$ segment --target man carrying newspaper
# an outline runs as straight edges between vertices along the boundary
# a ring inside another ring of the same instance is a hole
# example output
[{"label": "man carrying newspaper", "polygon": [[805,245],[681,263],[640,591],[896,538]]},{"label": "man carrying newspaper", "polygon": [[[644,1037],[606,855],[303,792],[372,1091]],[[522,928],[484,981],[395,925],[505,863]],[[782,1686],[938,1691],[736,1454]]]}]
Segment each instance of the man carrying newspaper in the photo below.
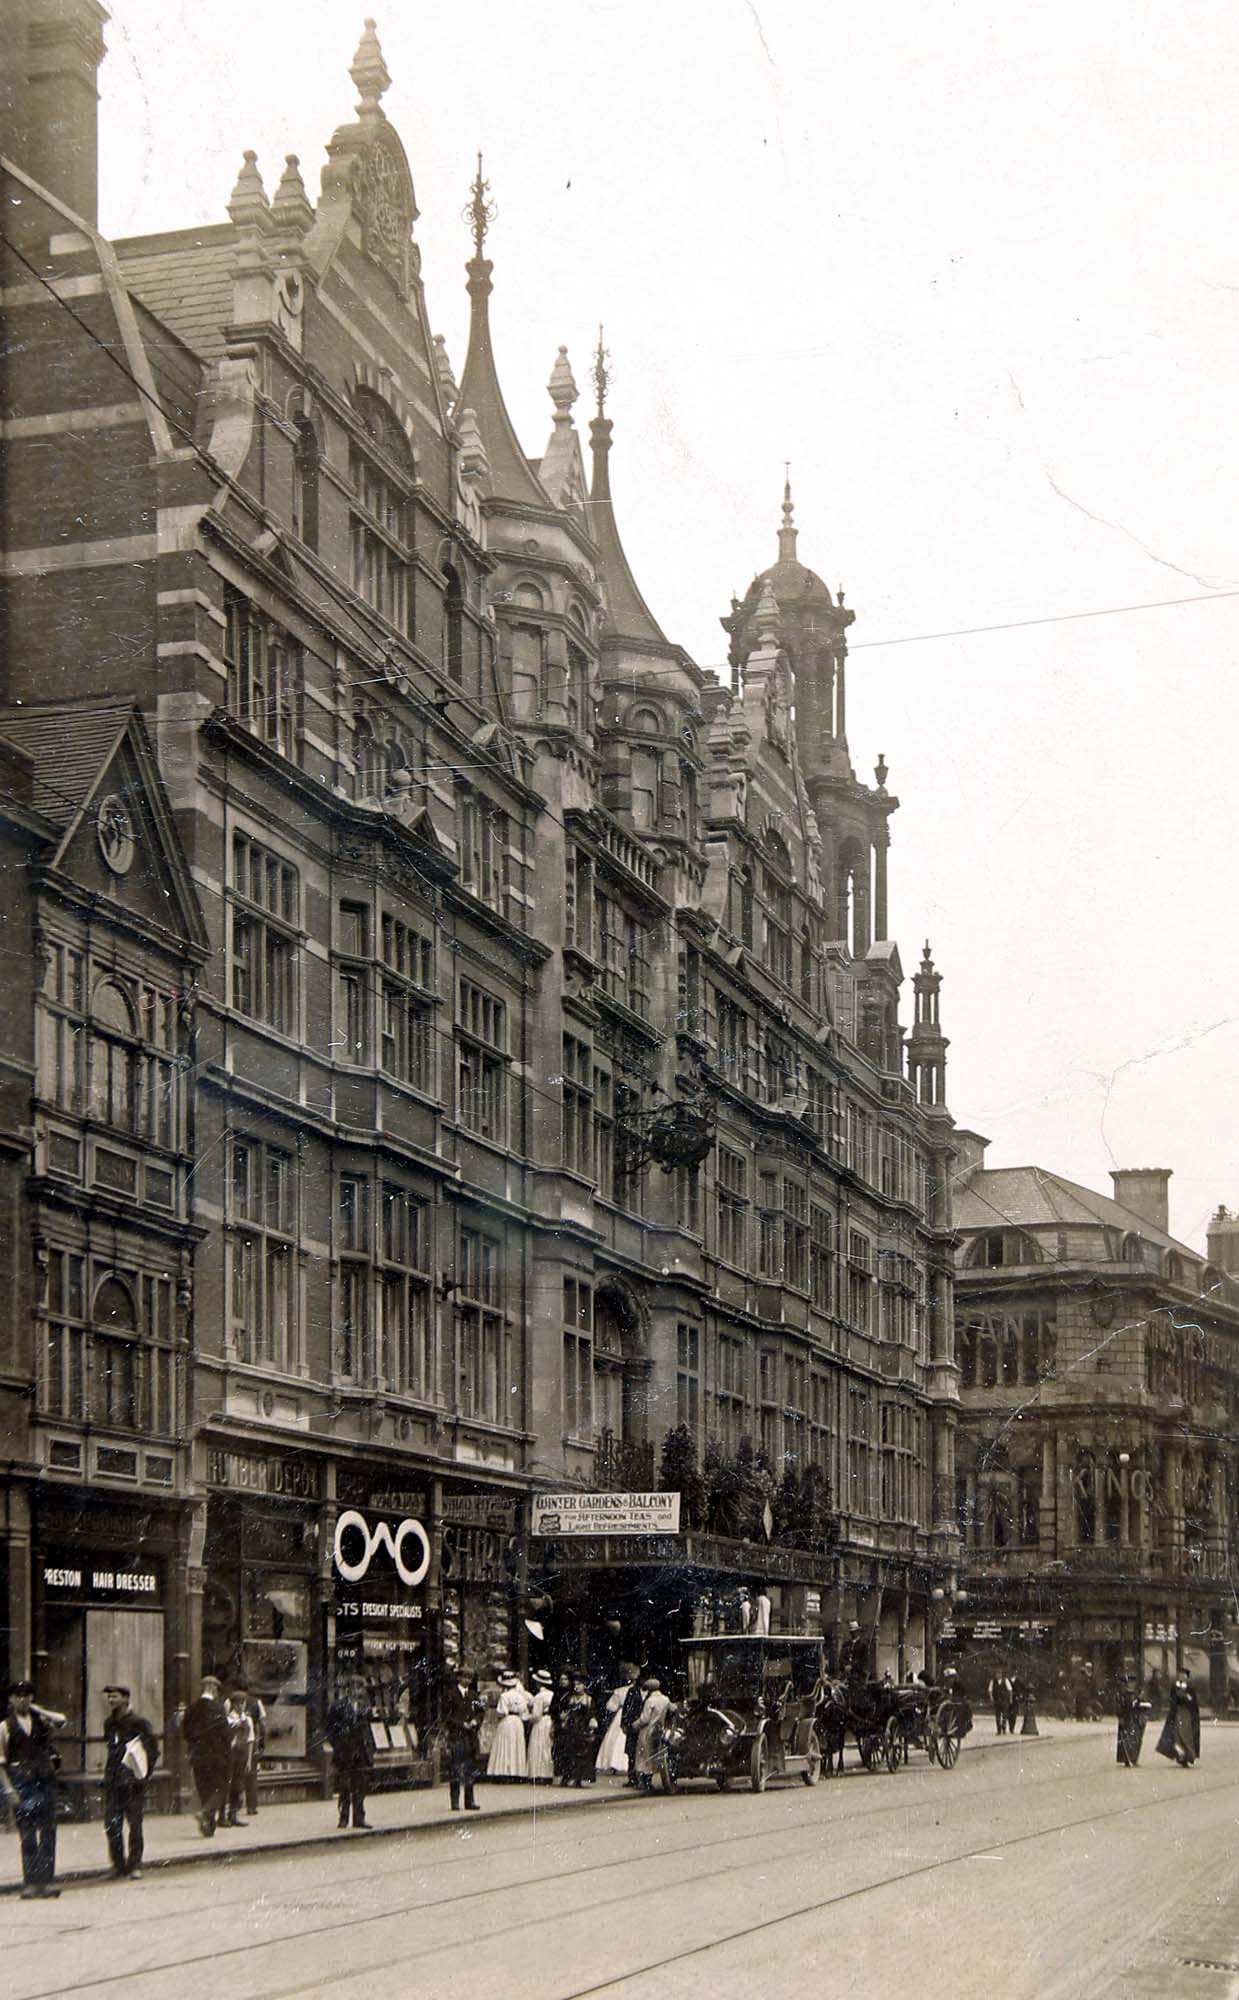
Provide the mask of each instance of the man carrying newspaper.
[{"label": "man carrying newspaper", "polygon": [[[104,1779],[104,1823],[114,1879],[140,1877],[143,1852],[143,1818],[148,1780],[159,1756],[159,1743],[149,1723],[130,1708],[130,1688],[117,1684],[104,1689],[109,1711],[104,1731],[107,1751]],[[129,1830],[129,1854],[125,1854],[125,1822]]]}]

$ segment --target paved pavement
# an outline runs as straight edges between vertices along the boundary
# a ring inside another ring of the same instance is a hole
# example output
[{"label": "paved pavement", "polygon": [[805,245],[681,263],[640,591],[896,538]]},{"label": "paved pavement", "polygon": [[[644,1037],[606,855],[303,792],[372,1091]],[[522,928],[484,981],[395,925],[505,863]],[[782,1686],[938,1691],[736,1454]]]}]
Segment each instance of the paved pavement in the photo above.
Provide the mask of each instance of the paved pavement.
[{"label": "paved pavement", "polygon": [[81,1883],[54,1903],[7,1903],[4,1912],[4,2000],[289,2000],[405,2000],[423,1994],[449,2000],[748,2000],[809,1992],[821,2000],[1149,2000],[1236,2000],[1239,1976],[1239,1731],[1205,1726],[1201,1765],[1181,1772],[1151,1753],[1136,1772],[1116,1767],[1112,1725],[1051,1724],[1040,1739],[995,1739],[982,1723],[950,1774],[915,1754],[904,1771],[772,1787],[761,1797],[703,1787],[649,1800],[620,1792],[560,1798],[493,1788],[487,1814],[449,1816],[439,1794],[385,1799],[387,1833],[336,1835],[329,1805],[273,1810],[301,1822],[306,1838],[221,1865],[153,1868],[139,1883]]}]

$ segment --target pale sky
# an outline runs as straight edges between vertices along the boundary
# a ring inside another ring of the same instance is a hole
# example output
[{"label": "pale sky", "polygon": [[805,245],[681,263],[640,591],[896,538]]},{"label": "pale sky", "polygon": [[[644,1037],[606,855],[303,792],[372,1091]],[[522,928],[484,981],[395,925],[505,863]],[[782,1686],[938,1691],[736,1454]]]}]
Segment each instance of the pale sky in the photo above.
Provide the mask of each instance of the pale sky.
[{"label": "pale sky", "polygon": [[[807,0],[479,0],[462,10],[396,0],[377,22],[393,85],[384,103],[410,154],[431,323],[461,370],[467,326],[463,208],[479,145],[495,199],[493,321],[504,392],[526,451],[541,453],[551,426],[545,380],[564,341],[583,389],[600,319],[612,357],[613,483],[626,550],[655,616],[705,667],[722,663],[728,598],[774,558],[784,459],[791,460],[802,556],[855,606],[848,736],[859,776],[884,752],[903,805],[893,824],[892,921],[909,974],[928,935],[942,973],[950,1108],[991,1140],[990,1165],[1037,1163],[1108,1192],[1111,1167],[1172,1166],[1172,1228],[1196,1245],[1218,1200],[1239,1207],[1239,935],[1228,900],[1236,853],[1239,413],[1239,12],[1221,0],[1046,0],[1034,10],[958,4],[829,7]],[[349,66],[369,0],[113,0],[100,108],[102,226],[113,236],[221,220],[244,148],[255,147],[269,192],[294,150],[313,198],[331,130],[353,115]],[[1081,619],[1063,616],[1226,592],[1216,601]],[[916,637],[1042,619],[1064,621],[907,643]]]}]

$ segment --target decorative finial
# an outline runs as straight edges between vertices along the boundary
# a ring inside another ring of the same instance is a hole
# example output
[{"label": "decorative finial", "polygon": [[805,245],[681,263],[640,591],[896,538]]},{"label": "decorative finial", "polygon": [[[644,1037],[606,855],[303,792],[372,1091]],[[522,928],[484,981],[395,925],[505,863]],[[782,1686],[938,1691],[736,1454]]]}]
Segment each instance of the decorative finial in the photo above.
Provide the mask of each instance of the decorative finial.
[{"label": "decorative finial", "polygon": [[838,607],[843,608],[845,604],[845,600],[843,587],[839,585],[836,595],[836,599]]},{"label": "decorative finial", "polygon": [[566,346],[561,345],[548,382],[548,390],[556,411],[556,422],[567,420],[579,393],[570,365]]},{"label": "decorative finial", "polygon": [[785,463],[785,480],[782,509],[782,524],[778,535],[780,561],[793,561],[796,556],[797,532],[794,523],[794,512],[790,484],[790,461]]},{"label": "decorative finial", "polygon": [[879,791],[885,790],[886,782],[889,771],[883,753],[879,753],[879,758],[875,770],[875,777]]},{"label": "decorative finial", "polygon": [[759,643],[772,643],[777,636],[779,621],[779,608],[768,576],[764,581],[755,612],[755,624]]},{"label": "decorative finial", "polygon": [[269,215],[269,202],[256,164],[257,156],[253,150],[246,150],[243,156],[243,164],[228,205],[228,214],[238,226]]},{"label": "decorative finial", "polygon": [[490,184],[483,176],[481,151],[477,155],[477,171],[475,179],[471,186],[471,200],[463,212],[464,220],[470,225],[474,241],[475,257],[481,258],[485,241],[490,225],[495,221],[497,214],[496,205],[488,199],[490,192]]},{"label": "decorative finial", "polygon": [[296,228],[303,232],[313,225],[314,212],[299,170],[298,155],[288,154],[286,158],[285,168],[272,203],[272,212],[281,224]]},{"label": "decorative finial", "polygon": [[610,355],[604,344],[604,328],[600,323],[597,344],[592,371],[592,378],[595,390],[598,418],[603,418],[605,411],[606,398],[613,379],[610,363]]},{"label": "decorative finial", "polygon": [[349,74],[359,93],[358,112],[363,116],[377,116],[381,97],[390,86],[392,80],[386,66],[378,39],[374,19],[366,18],[363,31]]}]

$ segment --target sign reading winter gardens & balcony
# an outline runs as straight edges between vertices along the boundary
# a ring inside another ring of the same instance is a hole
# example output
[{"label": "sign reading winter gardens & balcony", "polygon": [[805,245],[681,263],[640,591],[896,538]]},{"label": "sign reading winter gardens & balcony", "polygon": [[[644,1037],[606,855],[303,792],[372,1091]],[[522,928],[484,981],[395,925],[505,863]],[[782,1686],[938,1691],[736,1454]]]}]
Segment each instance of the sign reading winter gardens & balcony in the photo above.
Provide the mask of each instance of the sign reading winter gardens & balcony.
[{"label": "sign reading winter gardens & balcony", "polygon": [[603,1493],[577,1492],[534,1495],[532,1505],[532,1532],[534,1536],[669,1535],[679,1532],[680,1494],[676,1492]]}]

